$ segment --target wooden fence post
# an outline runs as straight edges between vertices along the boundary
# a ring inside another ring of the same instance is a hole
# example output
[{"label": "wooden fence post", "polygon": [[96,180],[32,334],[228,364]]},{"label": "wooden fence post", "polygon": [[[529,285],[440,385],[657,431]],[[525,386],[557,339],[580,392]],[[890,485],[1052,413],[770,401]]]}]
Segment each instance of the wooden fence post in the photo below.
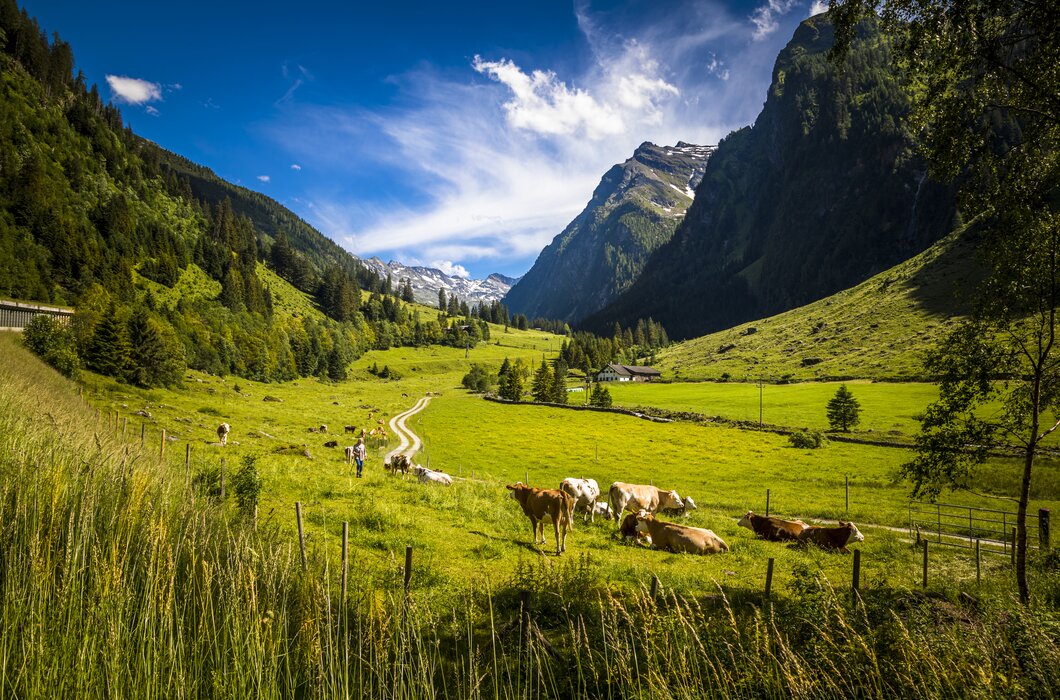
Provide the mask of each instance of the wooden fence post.
[{"label": "wooden fence post", "polygon": [[853,553],[854,554],[853,563],[852,590],[852,594],[855,601],[857,600],[860,590],[860,578],[861,550],[856,548]]},{"label": "wooden fence post", "polygon": [[190,481],[190,467],[191,447],[190,443],[187,443],[186,446],[185,465],[186,469],[186,480]]},{"label": "wooden fence post", "polygon": [[923,567],[922,584],[925,589],[928,584],[929,552],[928,554],[928,542],[925,538],[923,542]]},{"label": "wooden fence post", "polygon": [[981,584],[981,544],[979,539],[976,539],[975,544],[976,573],[977,586]]},{"label": "wooden fence post", "polygon": [[348,539],[349,525],[348,521],[344,521],[342,527],[342,541],[341,564],[341,601],[344,605],[347,595],[347,581],[348,559]]},{"label": "wooden fence post", "polygon": [[529,486],[529,481],[528,472],[528,468],[525,473],[525,479],[524,483],[528,486]]},{"label": "wooden fence post", "polygon": [[141,423],[141,429],[140,444],[141,450],[145,445],[146,423]]},{"label": "wooden fence post", "polygon": [[1050,509],[1046,508],[1040,508],[1038,513],[1039,527],[1039,545],[1042,550],[1046,550],[1050,549]]},{"label": "wooden fence post", "polygon": [[128,417],[123,418],[122,431],[122,441],[124,442],[126,441],[128,422]]},{"label": "wooden fence post", "polygon": [[651,583],[650,588],[650,596],[653,601],[657,596],[659,585],[659,580],[657,575],[653,574]]},{"label": "wooden fence post", "polygon": [[296,501],[295,506],[298,533],[301,557],[302,568],[303,572],[307,571],[307,559],[303,524],[301,503]]},{"label": "wooden fence post", "polygon": [[412,564],[413,546],[409,544],[406,548],[405,560],[404,579],[403,585],[405,594],[408,595],[410,591],[411,578],[412,572]]},{"label": "wooden fence post", "polygon": [[1017,528],[1013,527],[1011,531],[1011,564],[1014,569],[1016,564],[1016,560]]},{"label": "wooden fence post", "polygon": [[774,558],[770,557],[767,561],[767,566],[765,586],[765,598],[770,600],[771,594],[772,583],[774,568]]},{"label": "wooden fence post", "polygon": [[226,465],[225,458],[221,458],[220,467],[220,497],[222,502],[224,501],[226,489],[225,488],[225,467]]},{"label": "wooden fence post", "polygon": [[166,430],[162,429],[161,433],[160,448],[160,458],[164,457],[165,448],[166,442]]},{"label": "wooden fence post", "polygon": [[766,493],[766,499],[765,516],[769,518],[770,508],[770,489],[767,488]]}]

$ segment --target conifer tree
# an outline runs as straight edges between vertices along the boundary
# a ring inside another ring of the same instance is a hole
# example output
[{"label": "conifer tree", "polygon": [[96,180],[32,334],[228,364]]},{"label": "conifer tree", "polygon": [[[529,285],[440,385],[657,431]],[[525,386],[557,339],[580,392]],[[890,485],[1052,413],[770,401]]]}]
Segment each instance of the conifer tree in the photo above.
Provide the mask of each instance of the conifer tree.
[{"label": "conifer tree", "polygon": [[119,317],[117,308],[112,304],[97,326],[89,346],[85,360],[86,366],[97,373],[125,380],[130,361],[130,348],[125,326]]},{"label": "conifer tree", "polygon": [[555,403],[564,404],[568,403],[568,395],[566,383],[568,368],[565,362],[561,359],[557,359],[555,363],[551,389],[551,401]]},{"label": "conifer tree", "polygon": [[534,377],[531,390],[535,401],[540,402],[548,402],[553,400],[553,374],[546,361],[543,358],[541,364]]},{"label": "conifer tree", "polygon": [[827,416],[832,430],[839,430],[847,432],[860,422],[860,404],[843,383],[839,388],[834,396],[827,404]]}]

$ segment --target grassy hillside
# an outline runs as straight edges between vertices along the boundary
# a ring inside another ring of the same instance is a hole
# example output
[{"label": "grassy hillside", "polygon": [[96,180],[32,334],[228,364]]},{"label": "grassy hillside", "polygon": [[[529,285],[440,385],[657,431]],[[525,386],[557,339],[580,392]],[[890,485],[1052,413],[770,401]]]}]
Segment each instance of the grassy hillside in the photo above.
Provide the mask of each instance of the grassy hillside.
[{"label": "grassy hillside", "polygon": [[673,379],[730,379],[742,381],[817,380],[849,377],[904,380],[923,377],[922,355],[955,320],[953,315],[962,309],[961,289],[972,289],[979,275],[974,259],[972,235],[957,232],[918,255],[850,289],[797,309],[674,345],[659,354],[657,366]]}]

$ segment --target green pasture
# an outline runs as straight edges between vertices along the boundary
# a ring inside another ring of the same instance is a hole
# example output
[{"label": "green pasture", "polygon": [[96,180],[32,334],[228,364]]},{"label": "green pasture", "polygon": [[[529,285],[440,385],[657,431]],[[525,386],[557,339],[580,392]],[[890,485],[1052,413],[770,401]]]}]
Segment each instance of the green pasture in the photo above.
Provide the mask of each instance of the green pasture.
[{"label": "green pasture", "polygon": [[[237,469],[243,455],[254,455],[266,484],[260,510],[261,526],[282,528],[294,543],[294,501],[302,502],[310,546],[337,564],[342,521],[350,522],[355,565],[361,576],[392,586],[407,544],[415,546],[415,586],[453,592],[474,580],[508,581],[523,563],[554,562],[552,534],[543,551],[531,545],[529,524],[503,486],[529,475],[531,485],[556,487],[565,476],[594,477],[605,491],[611,481],[651,482],[692,496],[700,507],[687,522],[715,530],[733,549],[728,555],[703,558],[648,551],[619,543],[612,523],[576,524],[564,560],[589,556],[588,565],[617,586],[638,586],[657,574],[665,586],[694,591],[722,586],[736,590],[757,590],[763,582],[767,558],[776,558],[775,587],[781,592],[798,566],[809,565],[840,585],[849,580],[850,557],[753,540],[750,532],[736,527],[736,518],[748,509],[765,510],[765,489],[770,489],[772,513],[818,519],[850,518],[859,523],[902,527],[907,521],[908,486],[895,482],[897,467],[912,454],[908,450],[835,443],[818,450],[795,450],[782,435],[684,423],[659,424],[621,415],[489,402],[459,389],[459,380],[472,361],[497,365],[506,357],[537,361],[551,340],[547,335],[501,330],[492,342],[472,349],[467,360],[461,348],[399,348],[369,353],[354,363],[349,381],[335,384],[308,378],[284,384],[264,384],[191,372],[182,389],[143,391],[87,374],[87,395],[95,405],[129,420],[126,439],[137,446],[142,419],[133,412],[147,409],[146,450],[158,450],[162,427],[174,439],[165,446],[170,466],[183,479],[184,444],[192,444],[191,473],[226,460],[227,470]],[[384,474],[381,466],[386,447],[373,448],[364,479],[357,480],[342,461],[343,425],[368,426],[406,409],[427,392],[434,394],[428,408],[408,423],[426,442],[418,461],[457,477],[452,488],[430,487]],[[865,526],[863,580],[912,586],[918,581],[920,561],[904,533]],[[934,560],[939,583],[974,580],[974,565],[966,553],[941,548]],[[1035,506],[1052,506],[1060,487],[1056,465],[1042,465],[1038,471]],[[227,449],[216,446],[215,426],[223,420],[233,425]],[[400,380],[381,380],[366,372],[374,363],[398,371]],[[994,507],[996,501],[956,494],[946,500]],[[312,457],[275,454],[276,448],[288,445],[308,448]],[[845,511],[844,479],[850,477],[850,511]],[[307,432],[322,423],[331,427],[327,436]],[[790,411],[810,414],[792,395]],[[1010,487],[1008,476],[997,476],[996,487]],[[328,439],[340,440],[337,450],[322,447]],[[1003,569],[1004,562],[989,560],[988,566]],[[905,385],[864,385],[888,389]]]},{"label": "green pasture", "polygon": [[[675,411],[685,411],[734,420],[756,422],[760,419],[767,425],[828,430],[826,404],[834,395],[841,382],[781,384],[724,382],[663,383],[614,382],[607,385],[615,404],[625,406],[653,406]],[[912,436],[920,428],[916,418],[938,395],[936,385],[921,383],[874,383],[870,381],[844,381],[862,407],[861,420],[854,433],[875,433],[877,437]]]}]

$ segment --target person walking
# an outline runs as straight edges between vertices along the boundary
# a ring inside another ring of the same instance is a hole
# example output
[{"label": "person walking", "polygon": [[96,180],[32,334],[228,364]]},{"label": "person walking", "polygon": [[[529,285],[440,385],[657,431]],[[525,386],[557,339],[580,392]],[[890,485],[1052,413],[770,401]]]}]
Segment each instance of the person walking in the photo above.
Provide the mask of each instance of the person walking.
[{"label": "person walking", "polygon": [[365,442],[363,437],[360,437],[354,448],[354,456],[357,467],[356,477],[361,479],[362,475],[363,466],[367,456]]}]

